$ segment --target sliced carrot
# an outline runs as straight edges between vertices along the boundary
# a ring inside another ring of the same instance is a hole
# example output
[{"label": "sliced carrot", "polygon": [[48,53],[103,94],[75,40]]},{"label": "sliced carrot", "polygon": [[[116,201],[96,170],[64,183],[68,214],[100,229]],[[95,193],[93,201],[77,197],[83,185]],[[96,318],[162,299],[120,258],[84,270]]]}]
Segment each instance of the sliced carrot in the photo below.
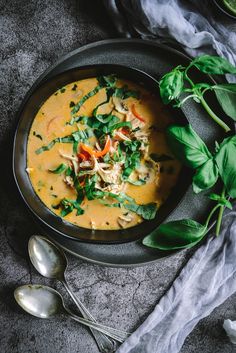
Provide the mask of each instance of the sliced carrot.
[{"label": "sliced carrot", "polygon": [[131,109],[131,111],[136,118],[142,122],[145,123],[145,119],[138,114],[135,107],[135,104],[132,104]]}]

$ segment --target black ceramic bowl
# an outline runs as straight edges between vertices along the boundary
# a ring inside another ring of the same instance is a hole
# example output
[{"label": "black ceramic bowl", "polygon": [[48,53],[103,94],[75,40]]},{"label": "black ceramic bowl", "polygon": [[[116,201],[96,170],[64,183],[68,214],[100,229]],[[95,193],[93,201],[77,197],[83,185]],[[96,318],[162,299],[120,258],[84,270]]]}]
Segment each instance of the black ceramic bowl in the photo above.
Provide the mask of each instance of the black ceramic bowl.
[{"label": "black ceramic bowl", "polygon": [[[116,74],[118,77],[130,80],[143,86],[150,91],[158,95],[158,91],[157,81],[143,72],[133,68],[117,65],[104,65],[99,65],[87,66],[75,68],[64,72],[44,81],[25,97],[18,114],[19,121],[15,136],[13,152],[13,171],[16,183],[23,199],[31,211],[48,230],[58,233],[66,237],[84,241],[105,243],[124,242],[136,240],[148,234],[164,221],[167,216],[174,210],[186,192],[191,182],[191,173],[189,169],[183,167],[176,185],[173,189],[170,196],[159,210],[155,219],[150,221],[145,221],[138,225],[131,228],[118,230],[92,230],[83,228],[72,224],[59,217],[46,207],[35,193],[26,170],[27,164],[27,145],[28,135],[34,118],[41,105],[58,89],[67,84],[74,81],[101,75]],[[174,110],[172,116],[181,124],[185,124],[187,121],[181,110]],[[113,212],[110,208],[109,212]]]},{"label": "black ceramic bowl", "polygon": [[236,15],[231,12],[230,9],[227,8],[224,4],[222,0],[213,0],[215,4],[222,13],[223,13],[229,17],[233,19],[236,19]]}]

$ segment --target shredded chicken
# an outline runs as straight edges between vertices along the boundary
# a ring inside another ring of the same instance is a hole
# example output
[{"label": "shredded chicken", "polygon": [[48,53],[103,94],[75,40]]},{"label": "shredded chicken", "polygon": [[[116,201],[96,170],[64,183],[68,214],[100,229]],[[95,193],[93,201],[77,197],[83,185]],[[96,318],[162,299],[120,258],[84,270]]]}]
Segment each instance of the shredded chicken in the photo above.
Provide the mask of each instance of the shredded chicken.
[{"label": "shredded chicken", "polygon": [[[121,166],[120,162],[116,164],[112,165],[112,168],[107,170],[105,170],[102,168],[98,167],[98,169],[97,171],[100,176],[104,182],[112,184],[120,184]],[[99,167],[99,164],[98,165]]]},{"label": "shredded chicken", "polygon": [[64,158],[70,160],[72,162],[75,174],[77,174],[79,170],[79,167],[78,158],[70,155],[68,155],[62,151],[60,150],[59,149],[59,154]]},{"label": "shredded chicken", "polygon": [[79,166],[78,161],[72,160],[72,162],[75,174],[77,175],[79,170]]},{"label": "shredded chicken", "polygon": [[105,186],[102,187],[100,182],[97,182],[95,185],[96,188],[102,191],[112,192],[113,193],[118,195],[122,192],[124,192],[125,187],[125,183],[123,182],[120,184],[109,184]]},{"label": "shredded chicken", "polygon": [[121,140],[126,141],[131,141],[130,138],[125,135],[120,131],[116,131],[115,137],[117,137]]},{"label": "shredded chicken", "polygon": [[92,220],[90,221],[91,229],[95,230],[96,229],[96,225],[94,221]]},{"label": "shredded chicken", "polygon": [[83,161],[79,164],[80,168],[92,168],[93,167],[93,163],[90,161]]},{"label": "shredded chicken", "polygon": [[65,176],[64,181],[68,186],[73,187],[74,185],[73,178],[70,176]]},{"label": "shredded chicken", "polygon": [[128,108],[122,99],[118,97],[113,97],[112,100],[116,111],[122,114],[127,114],[128,110]]},{"label": "shredded chicken", "polygon": [[156,173],[156,169],[154,164],[152,169],[150,165],[150,167],[149,167],[144,163],[142,163],[137,170],[138,175],[138,179],[140,180],[144,180],[150,182],[154,181]]},{"label": "shredded chicken", "polygon": [[97,150],[101,151],[101,148],[99,144],[97,143],[99,142],[96,142],[95,146],[97,149]]},{"label": "shredded chicken", "polygon": [[129,213],[126,215],[127,214],[119,216],[117,220],[118,224],[123,228],[125,228],[129,222],[130,223],[133,219],[133,215],[130,213]]},{"label": "shredded chicken", "polygon": [[60,150],[59,149],[59,154],[64,158],[69,160],[72,161],[78,162],[78,161],[77,157],[72,156],[67,154]]},{"label": "shredded chicken", "polygon": [[132,125],[132,127],[133,129],[140,128],[140,129],[144,127],[145,123],[136,118],[131,111],[127,111],[129,112],[126,115],[126,121],[130,121]]}]

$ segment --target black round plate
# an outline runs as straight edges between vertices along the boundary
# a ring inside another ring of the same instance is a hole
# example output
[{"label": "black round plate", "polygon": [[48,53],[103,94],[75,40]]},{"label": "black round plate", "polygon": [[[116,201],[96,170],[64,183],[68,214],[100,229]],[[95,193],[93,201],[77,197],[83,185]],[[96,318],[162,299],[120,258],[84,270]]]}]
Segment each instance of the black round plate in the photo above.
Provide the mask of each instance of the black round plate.
[{"label": "black round plate", "polygon": [[[180,64],[187,65],[189,61],[188,57],[174,49],[150,41],[136,40],[118,39],[116,40],[107,40],[90,44],[80,48],[70,53],[62,58],[53,66],[46,71],[35,83],[28,93],[23,103],[23,106],[39,85],[41,85],[49,79],[67,70],[83,66],[97,64],[118,64],[136,68],[143,71],[157,79],[162,75],[175,66]],[[100,244],[84,242],[68,238],[53,231],[47,227],[44,232],[67,251],[85,260],[100,264],[114,266],[135,266],[156,261],[164,257],[168,256],[173,253],[146,248],[142,245],[140,240],[136,240],[128,243],[114,244]],[[189,101],[184,108],[184,113],[195,129],[206,142],[213,146],[215,140],[220,137],[222,133],[202,109],[201,106]],[[204,217],[209,207],[209,202],[206,197],[200,195],[195,196],[190,186],[179,204],[167,219],[168,220],[184,218],[192,218],[198,220]],[[182,182],[184,186],[188,180],[188,176],[182,175]],[[201,80],[201,75],[195,72],[195,80]],[[173,111],[174,117],[178,116],[178,112]],[[136,234],[137,238],[143,234]]]}]

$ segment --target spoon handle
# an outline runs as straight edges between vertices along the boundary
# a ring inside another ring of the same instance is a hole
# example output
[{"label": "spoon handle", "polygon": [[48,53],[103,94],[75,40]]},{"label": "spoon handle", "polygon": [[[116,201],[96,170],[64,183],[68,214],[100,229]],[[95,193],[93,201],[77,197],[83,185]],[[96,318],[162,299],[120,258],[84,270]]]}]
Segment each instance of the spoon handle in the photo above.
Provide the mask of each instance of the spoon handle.
[{"label": "spoon handle", "polygon": [[[92,333],[96,342],[101,353],[110,353],[115,352],[116,348],[115,345],[116,345],[114,341],[110,339],[106,336],[107,333],[104,329],[104,332],[100,332],[90,326],[89,326]],[[88,319],[96,323],[95,319],[84,305],[80,300],[79,298],[75,296],[73,292],[65,279],[62,282],[68,292],[75,303],[78,307],[80,311],[84,318]]]},{"label": "spoon handle", "polygon": [[128,338],[129,334],[127,333],[125,333],[126,337],[121,338],[120,336],[115,333],[116,330],[114,329],[113,328],[114,332],[113,334],[112,331],[107,331],[108,327],[104,325],[100,324],[96,322],[93,322],[89,320],[85,319],[74,314],[67,308],[65,308],[66,311],[71,318],[76,321],[84,325],[89,327],[91,330],[91,328],[101,333],[105,334],[110,337],[121,343],[123,343],[126,338]]}]

